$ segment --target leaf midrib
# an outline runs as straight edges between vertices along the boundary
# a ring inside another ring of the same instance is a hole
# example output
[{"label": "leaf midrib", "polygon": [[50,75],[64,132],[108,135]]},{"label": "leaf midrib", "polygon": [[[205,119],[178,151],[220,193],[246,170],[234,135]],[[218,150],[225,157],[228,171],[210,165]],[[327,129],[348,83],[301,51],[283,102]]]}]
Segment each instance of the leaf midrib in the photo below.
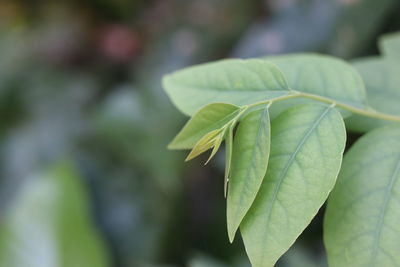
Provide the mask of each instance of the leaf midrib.
[{"label": "leaf midrib", "polygon": [[236,90],[229,87],[229,89],[216,88],[214,85],[214,88],[216,89],[210,89],[210,87],[205,87],[189,85],[180,84],[178,85],[173,85],[177,88],[178,87],[182,88],[183,87],[187,89],[197,90],[215,92],[241,92],[245,93],[252,92],[286,92],[290,91],[289,88],[284,88],[280,90],[258,89],[260,90],[250,89]]},{"label": "leaf midrib", "polygon": [[[311,134],[320,123],[322,120],[329,112],[332,108],[333,107],[329,106],[326,109],[314,123],[298,144],[294,152],[285,166],[281,174],[278,179],[278,183],[273,193],[272,200],[269,202],[271,203],[268,207],[267,212],[268,214],[267,223],[269,223],[271,216],[273,205],[277,198],[278,192],[282,184],[283,180],[287,173],[290,167],[294,161],[301,148],[304,144]],[[267,242],[263,242],[262,245],[263,250],[265,250],[265,247]],[[265,254],[264,252],[261,257],[261,262],[263,262]],[[268,227],[265,227],[265,231],[263,232],[264,237]]]},{"label": "leaf midrib", "polygon": [[[259,140],[260,138],[261,133],[261,129],[263,129],[265,128],[265,124],[263,118],[264,116],[268,115],[268,108],[265,108],[265,109],[261,115],[261,122],[258,129],[257,133],[257,137],[256,140]],[[243,201],[243,193],[245,188],[248,188],[248,184],[246,182],[245,185],[241,190],[240,193],[239,203],[242,203]],[[255,167],[254,162],[254,160],[255,152],[257,148],[254,148],[252,152],[251,162],[251,166],[254,168]],[[238,205],[237,208],[235,210],[235,219],[234,221],[236,222],[238,218]],[[246,172],[246,176],[244,177],[248,177],[250,170],[250,168],[248,168]],[[244,218],[248,211],[248,209],[243,216],[243,218]],[[257,141],[257,147],[259,147],[259,142]],[[263,179],[262,178],[260,185],[261,185]],[[254,202],[254,200],[256,196],[256,194],[253,199]],[[235,233],[236,231],[238,229],[235,229]],[[262,175],[265,176],[265,175],[266,174]]]},{"label": "leaf midrib", "polygon": [[384,221],[384,220],[389,202],[390,197],[392,194],[394,183],[397,177],[400,173],[400,158],[397,163],[394,171],[391,178],[390,179],[387,190],[385,190],[385,196],[383,204],[377,225],[378,231],[374,236],[374,241],[375,239],[372,258],[374,262],[372,266],[376,266],[377,260],[377,256],[378,244],[380,241],[381,234]]}]

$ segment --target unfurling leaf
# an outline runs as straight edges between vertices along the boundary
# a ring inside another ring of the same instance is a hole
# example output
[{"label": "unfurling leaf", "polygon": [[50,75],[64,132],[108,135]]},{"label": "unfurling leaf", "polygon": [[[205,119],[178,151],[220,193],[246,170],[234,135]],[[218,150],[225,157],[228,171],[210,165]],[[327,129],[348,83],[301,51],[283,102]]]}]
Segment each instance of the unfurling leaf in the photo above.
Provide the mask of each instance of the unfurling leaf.
[{"label": "unfurling leaf", "polygon": [[205,165],[214,157],[220,146],[222,142],[226,131],[226,126],[216,138],[214,142],[213,150],[212,151],[209,157],[205,163]]},{"label": "unfurling leaf", "polygon": [[237,116],[240,109],[239,107],[234,105],[223,103],[213,103],[202,108],[190,119],[179,133],[169,145],[168,148],[173,149],[189,149],[193,148],[196,144],[203,136],[212,131],[219,129],[228,123]]},{"label": "unfurling leaf", "polygon": [[191,151],[187,157],[185,161],[188,161],[194,158],[208,150],[212,148],[214,148],[208,160],[207,159],[207,163],[211,158],[216,152],[216,150],[214,153],[214,151],[216,147],[217,151],[223,139],[223,136],[226,128],[221,128],[212,131],[203,136],[197,143]]}]

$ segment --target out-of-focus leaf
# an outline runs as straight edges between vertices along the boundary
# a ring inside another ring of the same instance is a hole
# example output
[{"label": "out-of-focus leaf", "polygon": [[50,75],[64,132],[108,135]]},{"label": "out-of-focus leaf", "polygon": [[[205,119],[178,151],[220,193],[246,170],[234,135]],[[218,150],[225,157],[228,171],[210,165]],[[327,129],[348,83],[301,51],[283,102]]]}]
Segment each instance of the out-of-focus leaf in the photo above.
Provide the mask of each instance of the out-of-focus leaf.
[{"label": "out-of-focus leaf", "polygon": [[196,66],[185,69],[166,76],[163,81],[164,87],[169,96],[178,109],[188,115],[192,115],[200,108],[208,104],[218,102],[224,102],[239,105],[243,105],[284,95],[289,94],[288,86],[281,72],[275,65],[263,60],[258,59],[246,60],[230,59]]},{"label": "out-of-focus leaf", "polygon": [[[388,16],[400,6],[398,0],[330,1],[321,0],[295,1],[286,1],[276,0],[271,4],[283,6],[270,16],[254,23],[243,36],[234,50],[234,57],[258,57],[273,54],[279,54],[306,51],[317,51],[335,55],[341,57],[349,58],[359,55],[365,48],[370,46],[370,42],[382,28]],[[365,23],[366,17],[372,23]]]},{"label": "out-of-focus leaf", "polygon": [[342,168],[336,185],[329,199],[324,224],[324,238],[327,249],[329,266],[335,267],[350,266],[400,266],[400,212],[400,126],[394,125],[375,130],[364,136],[356,142],[345,156]]},{"label": "out-of-focus leaf", "polygon": [[226,267],[226,265],[220,262],[215,259],[205,255],[197,254],[199,255],[195,255],[188,263],[188,267]]},{"label": "out-of-focus leaf", "polygon": [[385,59],[390,60],[400,60],[400,32],[396,32],[398,33],[394,33],[386,35],[380,38],[380,49]]},{"label": "out-of-focus leaf", "polygon": [[284,8],[279,8],[279,12],[275,12],[273,16],[269,16],[255,22],[241,38],[235,48],[233,53],[235,57],[257,57],[274,54],[290,53],[304,51],[319,51],[325,44],[332,34],[330,30],[335,23],[337,11],[337,5],[336,1],[324,1],[318,0],[285,2],[280,0],[274,2],[276,2],[286,7]]},{"label": "out-of-focus leaf", "polygon": [[[354,67],[358,70],[365,84],[367,93],[368,101],[371,107],[380,112],[395,115],[400,115],[400,74],[400,65],[398,59],[400,55],[400,33],[395,33],[382,37],[379,41],[382,57],[373,57],[356,60],[353,63]],[[357,115],[354,115],[346,119],[346,124],[349,130],[360,132],[365,132],[381,126],[389,124],[391,122],[369,118]]]},{"label": "out-of-focus leaf", "polygon": [[328,267],[327,264],[325,255],[322,253],[318,255],[311,253],[314,251],[309,250],[305,244],[301,242],[295,242],[293,246],[284,254],[280,260],[280,264],[277,266],[298,267],[296,266],[303,267]]},{"label": "out-of-focus leaf", "polygon": [[[335,21],[333,26],[334,32],[330,34],[325,45],[328,48],[323,50],[328,53],[340,57],[349,58],[360,55],[365,49],[370,47],[372,41],[377,35],[387,21],[387,19],[399,6],[398,0],[382,0],[378,1],[372,0],[363,0],[358,2],[346,1],[332,1],[337,5],[335,9]],[[371,23],[365,23],[364,18],[368,18]],[[315,0],[320,2],[324,2],[326,1]]]},{"label": "out-of-focus leaf", "polygon": [[24,186],[7,212],[2,219],[0,234],[0,266],[27,267],[68,267],[72,266],[79,267],[107,267],[109,263],[106,250],[97,232],[90,221],[88,205],[85,190],[72,166],[64,163],[40,175],[32,177]]},{"label": "out-of-focus leaf", "polygon": [[[400,64],[398,67],[397,62],[391,61],[385,61],[379,58],[369,58],[365,59],[354,61],[354,66],[356,67],[363,78],[367,89],[368,99],[370,106],[380,112],[395,115],[400,115]],[[354,115],[346,119],[346,125],[350,130],[358,132],[365,132],[381,126],[389,124],[391,122]]]}]

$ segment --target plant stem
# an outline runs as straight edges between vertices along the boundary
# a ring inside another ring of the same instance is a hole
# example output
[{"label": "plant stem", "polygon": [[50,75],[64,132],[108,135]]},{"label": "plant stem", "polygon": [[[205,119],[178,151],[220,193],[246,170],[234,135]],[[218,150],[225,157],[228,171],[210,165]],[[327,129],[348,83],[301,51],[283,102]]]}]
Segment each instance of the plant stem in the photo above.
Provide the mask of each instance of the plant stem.
[{"label": "plant stem", "polygon": [[371,108],[365,109],[360,108],[332,100],[332,99],[312,94],[296,91],[292,90],[290,94],[263,101],[257,102],[253,104],[247,105],[247,107],[254,107],[262,105],[270,105],[277,102],[289,99],[296,98],[306,98],[333,105],[349,111],[353,113],[368,117],[373,118],[389,121],[400,122],[400,116],[397,116],[389,114],[381,113]]}]

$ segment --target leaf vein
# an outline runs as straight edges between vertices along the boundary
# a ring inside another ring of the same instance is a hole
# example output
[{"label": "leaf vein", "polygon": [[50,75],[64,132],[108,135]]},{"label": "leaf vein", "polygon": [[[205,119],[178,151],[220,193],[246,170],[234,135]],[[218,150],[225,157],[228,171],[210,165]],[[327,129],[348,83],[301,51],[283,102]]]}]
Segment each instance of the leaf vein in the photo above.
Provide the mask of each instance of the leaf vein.
[{"label": "leaf vein", "polygon": [[377,259],[377,255],[378,247],[381,252],[382,250],[379,246],[384,220],[389,202],[390,197],[392,194],[393,188],[397,177],[400,173],[400,158],[397,163],[394,171],[389,181],[389,183],[387,189],[385,193],[385,196],[383,204],[377,225],[378,230],[375,235],[374,238],[375,239],[373,253],[372,258],[374,262],[375,263],[371,266],[376,266]]},{"label": "leaf vein", "polygon": [[[301,148],[312,133],[315,129],[329,112],[333,108],[329,106],[325,109],[325,110],[320,116],[313,124],[300,141],[291,157],[290,157],[281,174],[277,180],[278,182],[273,193],[272,200],[271,200],[267,210],[268,216],[267,222],[270,221],[273,205],[277,198],[278,192],[282,183],[284,178],[289,170],[289,169],[291,165],[295,159]],[[267,242],[262,243],[263,251],[265,247]],[[265,254],[263,254],[261,258],[261,262],[263,262],[263,259]],[[265,228],[264,235],[265,237],[265,233],[267,230],[267,228]]]}]

